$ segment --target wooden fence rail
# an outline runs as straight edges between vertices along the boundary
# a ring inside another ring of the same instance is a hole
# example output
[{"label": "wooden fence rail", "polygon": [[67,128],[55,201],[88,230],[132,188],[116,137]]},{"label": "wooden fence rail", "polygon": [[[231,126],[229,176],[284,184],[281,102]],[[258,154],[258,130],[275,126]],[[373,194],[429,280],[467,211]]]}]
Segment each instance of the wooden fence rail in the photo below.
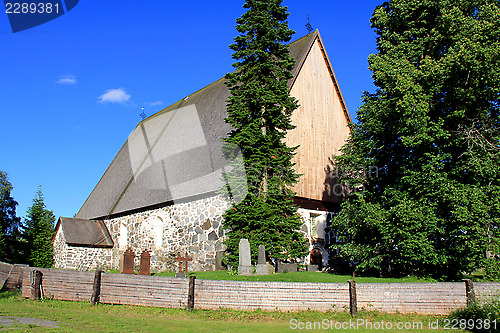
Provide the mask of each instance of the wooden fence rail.
[{"label": "wooden fence rail", "polygon": [[36,268],[19,265],[0,265],[0,282],[5,282],[2,290],[14,290],[21,287],[23,297],[30,298],[36,295],[33,285],[34,270],[41,273],[40,297],[64,300],[163,307],[205,309],[227,308],[241,310],[251,310],[255,309],[289,311],[311,310],[320,311],[343,311],[350,310],[353,315],[360,309],[377,310],[391,313],[395,312],[446,315],[474,300],[470,296],[474,294],[477,301],[484,301],[494,296],[500,295],[500,283],[456,282],[450,283],[329,283],[275,282],[223,281],[180,278],[77,271],[73,270]]}]

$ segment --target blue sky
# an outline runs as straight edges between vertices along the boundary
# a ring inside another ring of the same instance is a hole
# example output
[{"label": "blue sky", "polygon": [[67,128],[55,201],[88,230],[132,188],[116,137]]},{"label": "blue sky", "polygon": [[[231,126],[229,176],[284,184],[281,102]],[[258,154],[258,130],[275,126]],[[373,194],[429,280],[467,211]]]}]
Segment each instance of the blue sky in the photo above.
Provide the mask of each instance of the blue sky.
[{"label": "blue sky", "polygon": [[[35,195],[38,185],[42,185],[46,205],[58,216],[71,217],[76,214],[140,119],[141,107],[145,107],[145,113],[149,116],[220,78],[232,69],[231,51],[229,47],[237,33],[234,27],[236,18],[244,12],[242,0],[196,1],[107,1],[81,0],[75,8],[59,18],[37,27],[13,34],[4,10],[0,15],[0,42],[2,46],[0,77],[1,126],[0,170],[7,172],[14,189],[12,195],[19,204],[16,215],[24,216]],[[309,14],[312,27],[319,29],[350,112],[354,120],[363,91],[374,91],[367,61],[368,54],[375,53],[375,36],[369,21],[374,9],[383,1],[284,0],[290,12],[289,25],[296,32],[293,41],[307,34],[305,26]]]}]

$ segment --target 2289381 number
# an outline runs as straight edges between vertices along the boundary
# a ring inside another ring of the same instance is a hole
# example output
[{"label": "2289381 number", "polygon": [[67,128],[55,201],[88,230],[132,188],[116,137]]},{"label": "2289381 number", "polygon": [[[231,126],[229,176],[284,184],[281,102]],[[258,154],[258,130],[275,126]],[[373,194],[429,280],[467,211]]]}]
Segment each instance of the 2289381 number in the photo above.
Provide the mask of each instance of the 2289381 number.
[{"label": "2289381 number", "polygon": [[444,329],[448,329],[459,330],[457,329],[466,330],[464,329],[471,330],[487,330],[492,329],[496,330],[497,326],[497,320],[483,319],[444,319]]},{"label": "2289381 number", "polygon": [[53,4],[49,2],[45,3],[41,2],[39,3],[5,3],[6,11],[7,14],[25,14],[29,13],[33,14],[35,13],[44,14],[59,13],[59,3],[55,3]]}]

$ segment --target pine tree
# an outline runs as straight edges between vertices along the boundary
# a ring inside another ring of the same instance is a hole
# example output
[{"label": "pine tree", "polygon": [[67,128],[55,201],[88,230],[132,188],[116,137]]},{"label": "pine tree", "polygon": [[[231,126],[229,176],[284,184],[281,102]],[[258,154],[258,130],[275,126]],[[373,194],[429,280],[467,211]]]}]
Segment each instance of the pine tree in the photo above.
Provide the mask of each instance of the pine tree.
[{"label": "pine tree", "polygon": [[51,267],[53,262],[53,246],[52,239],[54,231],[54,225],[55,217],[52,211],[46,209],[43,196],[42,191],[40,186],[34,199],[32,206],[28,209],[26,218],[24,222],[25,223],[24,238],[27,244],[27,259],[30,265],[36,267]]},{"label": "pine tree", "polygon": [[293,202],[293,192],[290,187],[298,181],[298,177],[293,168],[292,159],[295,153],[296,147],[287,147],[283,140],[287,131],[293,129],[290,118],[293,111],[298,107],[298,103],[289,93],[288,84],[294,64],[285,43],[290,41],[293,31],[288,28],[287,18],[289,14],[279,0],[247,0],[244,6],[247,10],[237,21],[236,29],[240,33],[230,47],[234,52],[232,57],[238,61],[234,65],[237,71],[226,75],[226,83],[231,92],[227,105],[228,116],[226,120],[233,128],[227,139],[223,150],[226,156],[233,158],[240,150],[244,160],[245,171],[235,165],[235,169],[224,176],[234,184],[238,184],[231,194],[233,198],[241,196],[224,215],[224,227],[227,231],[226,250],[228,261],[235,266],[238,261],[238,245],[241,238],[249,239],[252,249],[253,260],[256,260],[258,244],[264,244],[271,257],[283,260],[305,256],[305,238],[298,232],[301,222]]},{"label": "pine tree", "polygon": [[[369,63],[377,90],[374,94],[364,93],[364,103],[358,113],[358,123],[353,125],[350,139],[338,161],[341,179],[353,189],[362,183],[365,190],[353,194],[342,206],[343,210],[332,223],[342,242],[334,245],[340,257],[357,265],[358,271],[377,272],[386,276],[417,275],[448,279],[460,279],[462,272],[470,272],[483,266],[500,265],[486,258],[486,254],[500,254],[500,132],[499,128],[500,88],[500,15],[499,2],[495,0],[392,0],[376,8],[371,21],[376,32],[378,53],[370,56]],[[356,171],[374,166],[367,175]]]},{"label": "pine tree", "polygon": [[11,195],[11,191],[13,190],[12,184],[8,181],[6,172],[0,171],[0,261],[12,262],[13,263],[21,261],[19,250],[20,248],[19,244],[20,230],[20,218],[16,216],[16,207],[18,204]]}]

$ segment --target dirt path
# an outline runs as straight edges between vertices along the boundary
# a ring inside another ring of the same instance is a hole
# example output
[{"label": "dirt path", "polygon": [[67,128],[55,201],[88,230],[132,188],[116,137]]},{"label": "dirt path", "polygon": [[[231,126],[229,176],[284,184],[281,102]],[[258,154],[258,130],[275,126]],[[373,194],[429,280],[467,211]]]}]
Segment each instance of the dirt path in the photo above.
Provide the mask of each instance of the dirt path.
[{"label": "dirt path", "polygon": [[19,324],[29,325],[33,325],[45,327],[51,327],[55,328],[58,327],[59,322],[54,321],[50,321],[42,319],[28,317],[8,316],[0,316],[0,330],[4,329],[15,328]]}]

